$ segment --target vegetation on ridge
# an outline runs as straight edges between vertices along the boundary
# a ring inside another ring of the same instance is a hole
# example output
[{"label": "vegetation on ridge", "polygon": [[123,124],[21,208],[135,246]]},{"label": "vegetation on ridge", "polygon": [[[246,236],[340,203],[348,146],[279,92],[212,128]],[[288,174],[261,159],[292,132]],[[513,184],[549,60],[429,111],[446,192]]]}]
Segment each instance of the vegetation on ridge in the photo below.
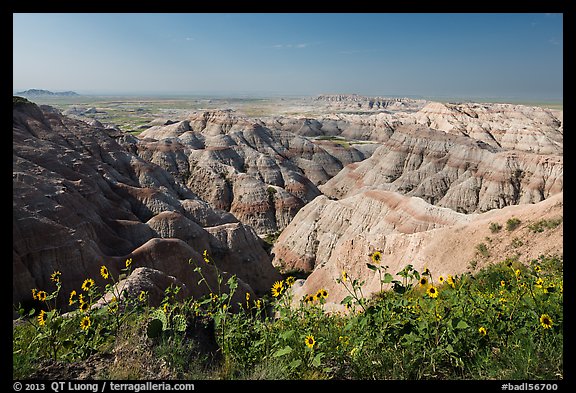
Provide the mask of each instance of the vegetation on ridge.
[{"label": "vegetation on ridge", "polygon": [[[91,307],[100,294],[92,278],[87,278],[77,292],[60,294],[62,274],[55,271],[51,278],[56,289],[50,293],[34,288],[33,294],[38,303],[38,310],[20,311],[22,321],[14,326],[13,377],[19,379],[30,377],[47,361],[80,362],[98,353],[123,353],[119,349],[129,345],[128,358],[111,362],[99,378],[122,379],[146,378],[145,367],[165,367],[164,377],[184,379],[558,379],[563,377],[563,261],[558,256],[542,256],[525,264],[511,259],[487,267],[474,274],[438,276],[426,269],[420,273],[410,265],[393,275],[383,266],[378,251],[366,257],[366,267],[379,277],[382,290],[370,299],[362,294],[363,283],[344,270],[335,280],[349,293],[341,302],[348,312],[327,312],[325,305],[332,295],[322,288],[295,301],[290,288],[294,283],[294,276],[275,282],[269,295],[254,300],[247,292],[237,304],[231,303],[238,286],[235,275],[226,282],[218,275],[217,287],[210,288],[202,272],[206,269],[215,269],[213,259],[204,252],[205,265],[192,267],[202,278],[198,284],[207,286],[209,293],[201,298],[176,301],[178,288],[170,287],[158,308],[149,306],[147,294],[143,292],[135,299],[118,292],[100,308]],[[213,328],[218,350],[210,359],[198,349],[198,341],[192,338],[190,326],[208,322]],[[78,308],[64,317],[53,304],[60,295]],[[105,291],[113,291],[115,281],[105,265],[99,272],[109,282]],[[123,273],[129,275],[133,264],[128,259]]]}]

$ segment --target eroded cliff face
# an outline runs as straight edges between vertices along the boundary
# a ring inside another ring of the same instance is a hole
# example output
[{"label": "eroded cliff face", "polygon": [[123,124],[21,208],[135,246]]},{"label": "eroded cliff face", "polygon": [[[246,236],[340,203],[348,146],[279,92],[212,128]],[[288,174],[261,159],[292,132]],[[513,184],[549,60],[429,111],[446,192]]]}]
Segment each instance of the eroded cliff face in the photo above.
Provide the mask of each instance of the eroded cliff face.
[{"label": "eroded cliff face", "polygon": [[[410,264],[421,273],[427,267],[437,282],[439,276],[458,275],[468,271],[477,271],[488,264],[501,261],[509,257],[517,257],[519,261],[526,263],[543,255],[563,255],[563,224],[535,233],[530,226],[543,220],[561,220],[563,216],[563,193],[561,192],[541,202],[506,207],[479,214],[474,213],[466,215],[430,205],[424,206],[413,198],[394,193],[393,199],[401,201],[395,209],[389,209],[390,205],[375,201],[374,195],[363,196],[362,205],[373,205],[373,210],[368,209],[356,210],[349,223],[345,217],[350,217],[350,201],[355,198],[361,198],[362,194],[339,201],[330,201],[320,198],[304,208],[295,219],[299,221],[299,226],[289,225],[274,247],[275,263],[284,271],[304,271],[310,273],[302,286],[295,287],[294,300],[296,304],[307,294],[313,294],[323,287],[329,293],[327,309],[345,310],[338,304],[350,293],[336,281],[345,270],[350,280],[364,281],[363,294],[368,297],[382,289],[378,273],[367,268],[365,263],[373,263],[369,255],[376,251],[382,252],[381,266],[388,266],[387,271],[394,275]],[[518,219],[522,223],[512,231],[505,230],[508,219]],[[490,228],[492,223],[499,223],[504,228],[495,234]],[[486,252],[480,254],[477,247],[481,244],[485,244]],[[303,241],[302,227],[310,229]],[[391,197],[387,191],[376,191],[382,196]],[[316,207],[322,211],[317,215],[312,214]],[[384,206],[381,212],[374,212]]]},{"label": "eroded cliff face", "polygon": [[461,134],[507,150],[515,150],[545,154],[562,154],[563,144],[563,111],[521,105],[468,103],[454,104],[430,103],[413,115],[412,119],[417,124],[422,124],[434,129],[457,135]]},{"label": "eroded cliff face", "polygon": [[189,189],[213,206],[230,212],[242,222],[251,226],[260,234],[274,233],[285,228],[300,208],[321,194],[317,187],[334,176],[347,164],[365,159],[368,154],[353,147],[346,147],[326,141],[315,141],[284,131],[272,130],[256,122],[227,111],[214,111],[192,114],[188,119],[165,126],[153,126],[140,134],[141,142],[137,155],[162,167],[186,184]]},{"label": "eroded cliff face", "polygon": [[[283,272],[302,271],[310,274],[299,293],[311,293],[323,286],[331,291],[336,304],[341,290],[333,281],[344,271],[367,282],[366,295],[381,288],[373,272],[365,268],[371,252],[380,251],[392,274],[410,263],[420,269],[425,265],[438,274],[459,274],[476,258],[479,267],[513,251],[526,260],[548,252],[562,253],[562,224],[542,234],[531,233],[527,225],[540,219],[562,217],[563,169],[562,112],[505,104],[443,104],[412,100],[373,100],[371,109],[362,98],[328,97],[323,100],[330,108],[344,105],[347,113],[329,112],[313,118],[284,117],[251,119],[228,110],[193,112],[181,120],[152,122],[138,138],[95,122],[85,122],[64,116],[52,108],[15,103],[13,121],[13,303],[30,301],[32,288],[50,288],[50,273],[61,270],[65,291],[76,289],[89,276],[103,286],[98,270],[103,263],[116,275],[129,257],[133,258],[135,267],[150,267],[180,281],[196,296],[202,292],[193,270],[196,265],[206,266],[201,254],[206,249],[217,263],[207,280],[215,280],[215,273],[239,276],[241,289],[262,296]],[[524,225],[514,232],[501,231],[499,238],[488,232],[491,221],[503,224],[512,216],[520,217]],[[478,259],[475,246],[492,238],[491,259]],[[282,231],[269,256],[260,237]],[[519,236],[526,246],[517,250],[511,244]],[[350,109],[359,102],[364,109],[354,113]]]},{"label": "eroded cliff face", "polygon": [[[460,274],[467,270],[472,262],[479,267],[514,254],[525,262],[547,253],[562,254],[563,228],[561,224],[543,234],[532,232],[528,226],[542,219],[563,220],[563,191],[562,112],[507,104],[449,104],[429,103],[421,109],[407,113],[366,115],[363,120],[380,118],[363,137],[379,139],[379,146],[366,160],[348,165],[334,177],[318,187],[324,195],[302,208],[281,235],[273,248],[275,266],[285,272],[300,271],[311,275],[295,291],[298,299],[323,287],[335,296],[330,301],[336,304],[349,293],[335,281],[344,270],[352,277],[366,282],[365,296],[381,289],[377,274],[366,267],[372,252],[381,250],[384,264],[393,275],[409,264],[420,270],[427,267],[437,275]],[[504,225],[511,217],[518,217],[524,224],[517,232],[503,231],[496,235],[489,230],[492,221]],[[478,256],[477,245],[489,241],[490,257]],[[334,135],[342,135],[350,126],[341,123]],[[343,115],[349,120],[355,115]]]},{"label": "eroded cliff face", "polygon": [[455,135],[421,126],[402,126],[397,128],[392,136],[376,150],[371,157],[360,163],[347,166],[337,175],[320,188],[325,195],[335,198],[343,198],[369,188],[396,191],[405,195],[420,197],[429,203],[465,213],[481,212],[510,205],[539,202],[563,190],[563,156],[555,154],[538,154],[494,147],[467,136]]},{"label": "eroded cliff face", "polygon": [[[50,276],[53,271],[62,271],[63,292],[78,288],[84,279],[92,277],[102,288],[105,284],[99,274],[100,265],[106,265],[113,274],[118,274],[127,258],[133,258],[134,267],[145,266],[152,267],[177,278],[188,285],[198,286],[191,273],[196,264],[203,265],[202,251],[207,250],[213,256],[219,269],[238,276],[246,287],[254,293],[264,294],[279,275],[271,264],[263,243],[252,228],[244,225],[231,213],[213,208],[196,194],[182,181],[160,166],[136,154],[147,147],[130,135],[68,118],[50,108],[25,103],[13,106],[13,300],[14,304],[31,300],[31,288],[51,289]],[[189,158],[166,142],[154,152],[158,158],[167,160],[164,165],[182,168]]]}]

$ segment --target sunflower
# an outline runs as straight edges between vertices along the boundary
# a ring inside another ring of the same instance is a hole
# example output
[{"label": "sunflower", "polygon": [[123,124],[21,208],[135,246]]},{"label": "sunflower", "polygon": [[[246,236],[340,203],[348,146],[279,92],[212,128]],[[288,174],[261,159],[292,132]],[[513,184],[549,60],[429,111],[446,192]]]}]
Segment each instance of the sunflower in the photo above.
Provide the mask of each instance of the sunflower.
[{"label": "sunflower", "polygon": [[542,278],[538,278],[535,283],[535,287],[540,288],[542,288],[543,280]]},{"label": "sunflower", "polygon": [[372,260],[375,264],[379,264],[381,262],[381,258],[382,258],[381,252],[377,251],[376,251],[370,255]]},{"label": "sunflower", "polygon": [[448,275],[446,280],[451,287],[454,288],[455,288],[455,283],[454,279],[452,275]]},{"label": "sunflower", "polygon": [[248,292],[246,292],[245,296],[246,302],[249,302],[250,298],[250,293]]},{"label": "sunflower", "polygon": [[551,317],[547,314],[542,314],[539,320],[544,329],[547,329],[552,327],[553,323],[553,321]]},{"label": "sunflower", "polygon": [[203,258],[204,260],[207,264],[211,264],[211,260],[208,254],[207,250],[204,250],[203,254]]},{"label": "sunflower", "polygon": [[45,317],[46,312],[43,310],[41,310],[37,318],[38,319],[38,323],[40,326],[44,326],[46,322]]},{"label": "sunflower", "polygon": [[100,269],[100,273],[101,275],[104,279],[108,279],[109,277],[109,272],[106,266],[102,265]]},{"label": "sunflower", "polygon": [[41,301],[45,301],[47,296],[47,293],[44,291],[38,291],[36,296],[37,300]]},{"label": "sunflower", "polygon": [[442,275],[438,277],[439,282],[441,285],[444,281],[444,278]]},{"label": "sunflower", "polygon": [[305,303],[309,303],[313,302],[314,299],[313,295],[309,294],[308,294],[304,297],[304,301]]},{"label": "sunflower", "polygon": [[60,280],[61,273],[60,271],[57,271],[53,272],[50,278],[51,281],[58,283]]},{"label": "sunflower", "polygon": [[538,265],[537,265],[534,267],[534,271],[538,273],[541,272],[541,267]]},{"label": "sunflower", "polygon": [[80,325],[81,329],[84,330],[88,330],[91,325],[91,321],[89,317],[87,316],[86,316],[81,320]]},{"label": "sunflower", "polygon": [[507,286],[506,285],[506,282],[503,280],[500,281],[500,286],[503,287]]},{"label": "sunflower", "polygon": [[84,281],[81,287],[83,291],[88,291],[93,287],[95,283],[93,279],[90,278],[85,280]]},{"label": "sunflower", "polygon": [[327,290],[323,289],[319,289],[316,294],[317,298],[321,298],[326,299],[328,297],[328,293]]},{"label": "sunflower", "polygon": [[423,272],[422,275],[429,275],[427,276],[431,275],[430,270],[426,267],[425,267]]},{"label": "sunflower", "polygon": [[273,285],[271,289],[272,295],[275,297],[279,297],[281,294],[284,288],[283,285],[283,281],[276,281]]},{"label": "sunflower", "polygon": [[118,303],[115,303],[108,306],[108,312],[112,314],[116,314],[117,313],[119,308]]},{"label": "sunflower", "polygon": [[432,285],[428,287],[427,292],[428,296],[432,298],[436,298],[438,296],[438,292],[437,288]]},{"label": "sunflower", "polygon": [[419,284],[422,286],[426,286],[428,283],[428,279],[426,277],[422,276],[419,281]]},{"label": "sunflower", "polygon": [[341,274],[341,278],[342,282],[346,282],[348,278],[348,276],[346,272],[346,271],[343,270]]},{"label": "sunflower", "polygon": [[295,282],[295,278],[294,276],[290,276],[288,277],[287,277],[285,281],[287,286],[287,287],[291,287]]},{"label": "sunflower", "polygon": [[140,293],[138,298],[140,302],[145,302],[146,300],[147,294],[146,292],[142,290]]},{"label": "sunflower", "polygon": [[74,304],[76,300],[74,300],[74,296],[78,295],[76,294],[78,293],[74,290],[72,290],[70,294],[69,301],[69,305],[70,305]]},{"label": "sunflower", "polygon": [[132,258],[128,258],[125,262],[125,267],[128,268],[129,268],[129,267],[132,263]]},{"label": "sunflower", "polygon": [[514,273],[515,273],[516,277],[519,278],[521,274],[521,271],[518,269],[516,269]]},{"label": "sunflower", "polygon": [[308,335],[307,337],[306,335],[305,342],[306,346],[310,347],[308,348],[313,348],[313,347],[315,344],[315,340],[313,336],[312,335]]},{"label": "sunflower", "polygon": [[255,301],[255,306],[258,310],[262,307],[262,303],[260,299],[259,299]]},{"label": "sunflower", "polygon": [[85,312],[87,312],[90,308],[90,306],[88,302],[81,302],[79,307],[80,311]]},{"label": "sunflower", "polygon": [[484,327],[480,327],[478,330],[480,335],[485,336],[486,336],[487,332],[486,328]]},{"label": "sunflower", "polygon": [[34,288],[31,290],[33,298],[35,301],[37,298],[37,293],[39,291],[35,288]]}]

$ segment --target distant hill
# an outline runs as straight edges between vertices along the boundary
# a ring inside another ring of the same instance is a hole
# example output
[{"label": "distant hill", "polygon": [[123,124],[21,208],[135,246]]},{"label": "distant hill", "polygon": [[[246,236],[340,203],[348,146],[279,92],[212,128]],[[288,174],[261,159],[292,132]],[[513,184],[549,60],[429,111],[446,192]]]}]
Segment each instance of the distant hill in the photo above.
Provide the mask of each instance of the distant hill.
[{"label": "distant hill", "polygon": [[55,92],[39,89],[29,89],[21,92],[17,92],[16,95],[31,97],[52,96],[80,96],[79,94],[73,91]]}]

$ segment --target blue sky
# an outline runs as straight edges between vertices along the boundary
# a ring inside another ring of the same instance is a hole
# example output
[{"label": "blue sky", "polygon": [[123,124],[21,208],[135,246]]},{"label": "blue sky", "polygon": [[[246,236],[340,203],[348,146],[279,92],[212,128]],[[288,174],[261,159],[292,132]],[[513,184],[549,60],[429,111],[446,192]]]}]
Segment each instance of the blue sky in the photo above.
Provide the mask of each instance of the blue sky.
[{"label": "blue sky", "polygon": [[534,100],[563,99],[563,14],[515,14],[359,14],[355,13],[333,14],[106,14],[13,14],[13,90],[39,88],[56,91],[71,90],[86,94],[209,94],[232,95],[313,95],[324,93],[354,93],[366,95],[476,98],[486,97]]}]

